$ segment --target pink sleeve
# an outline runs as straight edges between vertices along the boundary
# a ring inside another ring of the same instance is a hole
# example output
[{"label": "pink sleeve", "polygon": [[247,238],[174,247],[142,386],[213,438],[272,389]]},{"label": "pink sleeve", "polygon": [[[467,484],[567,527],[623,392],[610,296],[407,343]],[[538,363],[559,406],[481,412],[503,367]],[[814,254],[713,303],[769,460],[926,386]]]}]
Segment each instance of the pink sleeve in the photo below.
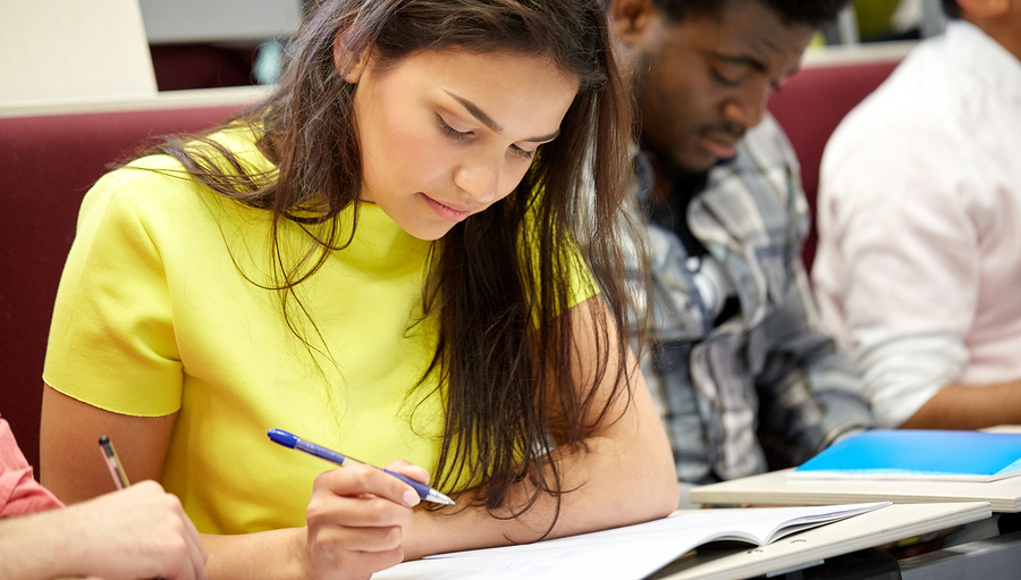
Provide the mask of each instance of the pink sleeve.
[{"label": "pink sleeve", "polygon": [[0,419],[0,518],[16,516],[64,506],[56,497],[33,478],[31,467],[18,447],[7,420]]}]

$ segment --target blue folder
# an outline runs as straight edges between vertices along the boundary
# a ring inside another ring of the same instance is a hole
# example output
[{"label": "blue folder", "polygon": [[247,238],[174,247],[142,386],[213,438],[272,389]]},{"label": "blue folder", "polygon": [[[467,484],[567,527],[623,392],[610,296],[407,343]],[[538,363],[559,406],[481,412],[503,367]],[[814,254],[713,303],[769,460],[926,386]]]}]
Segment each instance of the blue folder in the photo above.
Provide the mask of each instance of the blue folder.
[{"label": "blue folder", "polygon": [[925,430],[888,430],[878,429],[859,433],[846,438],[828,448],[793,471],[790,476],[801,478],[849,478],[862,477],[882,479],[937,479],[971,481],[993,481],[1021,474],[1021,433],[993,433],[977,431]]}]

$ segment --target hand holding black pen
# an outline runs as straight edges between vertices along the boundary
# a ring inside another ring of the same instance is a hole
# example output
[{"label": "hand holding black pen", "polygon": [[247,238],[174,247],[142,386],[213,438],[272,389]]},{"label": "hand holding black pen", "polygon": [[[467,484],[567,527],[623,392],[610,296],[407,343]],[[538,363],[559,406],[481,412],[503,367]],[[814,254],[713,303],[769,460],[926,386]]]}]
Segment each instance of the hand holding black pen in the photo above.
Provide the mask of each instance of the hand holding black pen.
[{"label": "hand holding black pen", "polygon": [[169,580],[205,580],[206,555],[198,532],[184,511],[177,497],[167,492],[156,481],[143,481],[131,487],[109,439],[104,435],[100,440],[101,452],[119,490],[59,509],[46,510],[28,517],[14,517],[3,520],[3,540],[0,544],[0,576],[16,578],[146,578],[157,577]]}]

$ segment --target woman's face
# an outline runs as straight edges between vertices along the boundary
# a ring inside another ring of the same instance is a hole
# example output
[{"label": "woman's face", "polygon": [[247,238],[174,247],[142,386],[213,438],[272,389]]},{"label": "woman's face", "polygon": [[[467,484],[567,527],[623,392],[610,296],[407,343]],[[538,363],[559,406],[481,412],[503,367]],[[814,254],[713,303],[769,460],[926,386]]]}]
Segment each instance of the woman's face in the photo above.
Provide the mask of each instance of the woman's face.
[{"label": "woman's face", "polygon": [[509,195],[523,177],[538,146],[556,138],[562,120],[578,91],[577,79],[560,71],[547,59],[504,53],[477,54],[455,49],[417,52],[390,67],[376,68],[372,59],[364,59],[344,78],[357,86],[353,102],[363,167],[361,200],[378,204],[405,232],[424,240],[440,239],[458,222]]}]

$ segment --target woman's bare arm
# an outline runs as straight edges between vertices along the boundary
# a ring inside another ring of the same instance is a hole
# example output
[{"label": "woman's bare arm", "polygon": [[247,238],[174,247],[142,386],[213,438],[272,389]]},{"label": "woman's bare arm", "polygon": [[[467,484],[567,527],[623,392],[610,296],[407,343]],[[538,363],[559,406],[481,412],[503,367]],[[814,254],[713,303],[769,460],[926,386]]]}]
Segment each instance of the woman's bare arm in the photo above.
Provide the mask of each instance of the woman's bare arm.
[{"label": "woman's bare arm", "polygon": [[[676,508],[678,500],[676,473],[669,442],[633,355],[628,351],[629,360],[622,362],[634,369],[631,398],[623,393],[614,400],[603,424],[585,442],[587,449],[556,449],[561,465],[562,489],[577,489],[561,496],[560,514],[549,537],[557,537],[634,523],[665,516]],[[494,518],[482,508],[468,508],[454,515],[416,510],[415,519],[405,539],[405,551],[408,558],[416,558],[434,553],[537,540],[546,531],[556,509],[555,498],[543,495],[534,507],[513,521]],[[589,309],[606,307],[598,296],[573,307],[578,361],[584,366],[575,370],[581,386],[593,370],[583,365],[595,360],[596,342]],[[518,482],[509,501],[511,506],[530,495],[532,488],[529,481]],[[600,388],[604,402],[612,383],[618,361],[611,365]]]}]

